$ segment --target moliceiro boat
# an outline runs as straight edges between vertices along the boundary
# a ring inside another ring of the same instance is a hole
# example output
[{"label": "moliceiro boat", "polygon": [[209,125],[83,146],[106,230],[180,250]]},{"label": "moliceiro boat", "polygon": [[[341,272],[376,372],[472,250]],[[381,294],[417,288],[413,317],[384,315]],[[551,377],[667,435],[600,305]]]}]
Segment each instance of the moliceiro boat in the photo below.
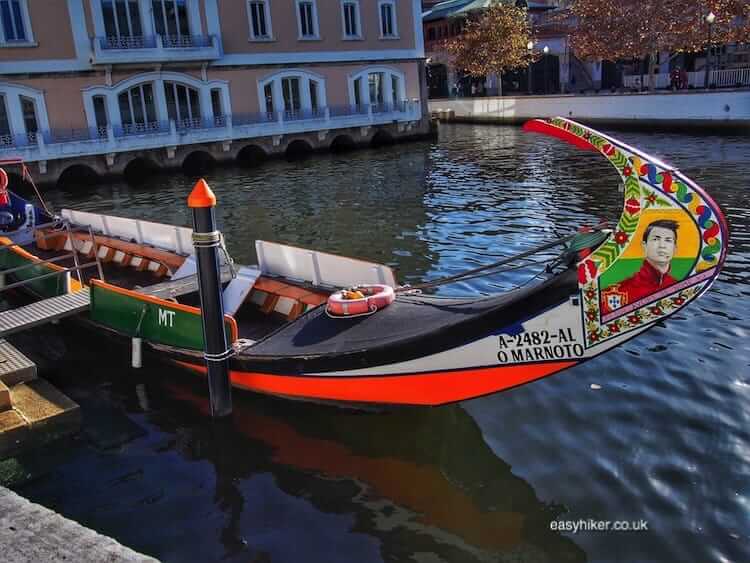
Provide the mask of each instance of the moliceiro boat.
[{"label": "moliceiro boat", "polygon": [[[266,241],[256,241],[257,266],[235,266],[225,251],[221,263],[227,344],[234,352],[229,361],[231,380],[236,387],[289,398],[347,403],[441,405],[501,391],[568,369],[624,343],[684,307],[704,293],[718,276],[726,255],[729,232],[721,210],[701,188],[677,170],[640,151],[599,132],[564,118],[528,121],[524,130],[549,135],[605,156],[621,177],[624,200],[622,215],[614,229],[589,228],[498,262],[414,287],[399,286],[392,270],[386,266]],[[0,260],[6,283],[28,279],[22,289],[39,297],[90,290],[89,321],[127,336],[142,338],[165,357],[190,370],[206,373],[195,263],[190,229],[64,209],[60,216],[35,227],[31,238],[7,225]],[[450,298],[421,293],[420,289],[501,272],[552,248],[560,248],[555,260],[547,261],[546,277],[499,295]]]}]

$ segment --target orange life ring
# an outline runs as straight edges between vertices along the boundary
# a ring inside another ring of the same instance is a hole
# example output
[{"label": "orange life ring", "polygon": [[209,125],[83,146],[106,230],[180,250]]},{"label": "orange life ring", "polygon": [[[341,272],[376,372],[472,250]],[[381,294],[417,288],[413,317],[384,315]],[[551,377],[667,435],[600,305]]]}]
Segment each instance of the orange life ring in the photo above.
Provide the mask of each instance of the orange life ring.
[{"label": "orange life ring", "polygon": [[335,292],[328,297],[326,310],[329,315],[343,317],[370,314],[386,307],[395,300],[395,293],[393,287],[386,285],[363,285]]}]

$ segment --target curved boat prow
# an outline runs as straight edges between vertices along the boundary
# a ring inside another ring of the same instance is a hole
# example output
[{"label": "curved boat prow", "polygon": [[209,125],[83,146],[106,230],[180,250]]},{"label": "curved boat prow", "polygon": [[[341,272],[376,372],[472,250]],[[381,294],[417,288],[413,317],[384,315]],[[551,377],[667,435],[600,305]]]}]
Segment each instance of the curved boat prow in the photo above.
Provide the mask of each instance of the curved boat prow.
[{"label": "curved boat prow", "polygon": [[531,120],[524,125],[524,131],[538,132],[564,140],[580,148],[599,152],[605,156],[618,172],[624,184],[624,207],[616,228],[598,248],[577,263],[585,325],[586,348],[620,343],[626,333],[643,330],[657,321],[674,313],[704,293],[716,279],[725,260],[728,243],[728,227],[722,211],[704,190],[678,170],[649,155],[595,130],[565,118],[554,118],[547,120]]}]

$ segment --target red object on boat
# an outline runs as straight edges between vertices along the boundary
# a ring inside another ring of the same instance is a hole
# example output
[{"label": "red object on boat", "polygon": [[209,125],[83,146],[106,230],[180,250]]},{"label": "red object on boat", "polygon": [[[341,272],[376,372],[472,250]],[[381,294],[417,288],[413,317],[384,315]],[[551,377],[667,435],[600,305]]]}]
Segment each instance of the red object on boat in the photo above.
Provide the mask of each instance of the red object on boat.
[{"label": "red object on boat", "polygon": [[0,206],[6,206],[10,204],[10,199],[7,190],[8,185],[9,181],[8,176],[4,169],[0,168]]},{"label": "red object on boat", "polygon": [[357,286],[353,288],[338,291],[329,296],[327,303],[327,311],[330,315],[343,317],[371,313],[388,306],[395,300],[395,293],[393,287],[386,285],[368,285],[366,286]]}]

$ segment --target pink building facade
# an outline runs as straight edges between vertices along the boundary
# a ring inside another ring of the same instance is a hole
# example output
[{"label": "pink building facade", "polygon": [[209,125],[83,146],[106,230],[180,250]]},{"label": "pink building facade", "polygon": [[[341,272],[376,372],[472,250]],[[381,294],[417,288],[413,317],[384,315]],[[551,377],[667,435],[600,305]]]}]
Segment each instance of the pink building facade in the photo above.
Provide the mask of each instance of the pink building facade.
[{"label": "pink building facade", "polygon": [[327,148],[342,135],[355,144],[369,143],[377,133],[393,138],[420,135],[427,131],[421,10],[420,0],[54,0],[0,0],[0,157],[19,156],[38,164],[41,180],[53,181],[68,165],[83,164],[102,174],[121,172],[131,158],[145,154],[158,166],[179,166],[192,149],[205,151],[218,160],[236,158],[249,143],[266,153],[280,152],[297,139],[315,148]]}]

